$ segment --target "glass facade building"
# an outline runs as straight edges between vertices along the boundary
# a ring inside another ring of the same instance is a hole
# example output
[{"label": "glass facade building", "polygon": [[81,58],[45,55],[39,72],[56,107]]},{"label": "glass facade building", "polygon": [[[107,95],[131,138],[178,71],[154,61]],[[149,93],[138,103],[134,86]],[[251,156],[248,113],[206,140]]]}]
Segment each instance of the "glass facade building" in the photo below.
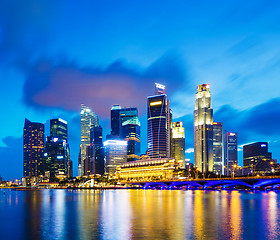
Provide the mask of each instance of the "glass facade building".
[{"label": "glass facade building", "polygon": [[50,136],[53,138],[57,138],[61,140],[65,140],[67,141],[68,132],[67,129],[67,122],[60,118],[56,119],[51,119],[50,122]]},{"label": "glass facade building", "polygon": [[42,176],[43,176],[44,172],[43,160],[44,148],[44,124],[35,122],[32,122],[27,119],[25,119],[24,129],[23,134],[23,176],[27,178]]},{"label": "glass facade building", "polygon": [[202,84],[197,87],[197,92],[195,95],[195,99],[194,122],[194,164],[196,168],[203,173],[213,171],[213,110],[211,107],[211,94],[209,88],[210,88],[209,84]]},{"label": "glass facade building", "polygon": [[82,175],[86,175],[85,166],[85,161],[88,157],[87,152],[88,154],[87,147],[91,145],[90,144],[90,131],[91,127],[96,125],[97,127],[99,124],[99,120],[96,114],[88,107],[83,104],[82,103],[80,112],[81,120],[81,137],[80,156],[79,167],[81,176]]},{"label": "glass facade building", "polygon": [[[147,104],[148,122],[147,127],[148,137],[147,142],[148,140],[148,155],[152,158],[170,158],[171,152],[171,134],[172,120],[172,116],[168,100],[166,94],[157,95],[151,96],[147,98]],[[158,88],[156,84],[156,93],[161,93],[165,92],[163,84],[159,86],[162,88]]]},{"label": "glass facade building", "polygon": [[185,168],[185,130],[183,126],[183,122],[175,122],[173,123],[172,134],[172,142],[171,147],[172,145],[172,152],[171,157],[176,159],[175,160],[179,163],[180,163],[182,168]]},{"label": "glass facade building", "polygon": [[91,173],[94,174],[98,174],[103,175],[104,173],[104,151],[102,133],[102,128],[99,124],[99,126],[92,126],[90,135],[91,149],[91,154],[90,152],[91,158]]},{"label": "glass facade building", "polygon": [[272,156],[271,152],[268,152],[268,143],[266,142],[256,142],[251,144],[245,145],[243,147],[243,167],[246,173],[254,173],[257,171],[261,172],[265,172],[267,170],[264,168],[268,168],[270,172],[270,169],[269,164],[270,164],[272,157]]},{"label": "glass facade building", "polygon": [[224,158],[225,174],[229,176],[231,175],[234,170],[232,166],[237,165],[238,161],[238,154],[237,149],[238,151],[237,140],[237,133],[231,132],[225,132],[224,135]]},{"label": "glass facade building", "polygon": [[111,109],[111,136],[120,136],[120,125],[121,127],[120,120],[120,113],[121,107],[118,105],[113,105]]},{"label": "glass facade building", "polygon": [[113,105],[111,112],[111,135],[107,135],[107,140],[125,140],[128,142],[127,153],[127,160],[132,161],[136,160],[140,158],[140,122],[138,116],[138,108],[122,108],[118,105]]},{"label": "glass facade building", "polygon": [[127,160],[128,162],[138,160],[140,159],[140,122],[138,118],[139,117],[134,117],[122,122],[122,139],[126,140],[127,142]]},{"label": "glass facade building", "polygon": [[67,122],[60,118],[56,119],[50,119],[50,135],[47,139],[45,147],[45,151],[44,155],[45,161],[45,175],[50,178],[51,181],[54,181],[56,177],[61,176],[67,176],[68,178],[72,176],[72,163],[70,159],[70,150],[69,145],[67,141],[68,137]]},{"label": "glass facade building", "polygon": [[57,138],[53,138],[49,135],[46,142],[44,156],[45,162],[44,166],[45,170],[45,175],[51,180],[49,181],[54,181],[57,176],[60,175],[64,175],[68,177],[68,168],[67,168],[70,164],[71,163],[67,163],[69,158],[69,152],[68,145],[65,140],[58,140]]},{"label": "glass facade building", "polygon": [[213,122],[213,161],[214,165],[213,168],[213,172],[217,174],[224,174],[224,160],[223,137],[223,123],[217,122]]},{"label": "glass facade building", "polygon": [[104,146],[105,164],[105,173],[110,175],[111,174],[115,174],[116,170],[117,170],[117,166],[124,164],[126,161],[127,163],[127,141],[115,140],[108,140],[104,142]]}]

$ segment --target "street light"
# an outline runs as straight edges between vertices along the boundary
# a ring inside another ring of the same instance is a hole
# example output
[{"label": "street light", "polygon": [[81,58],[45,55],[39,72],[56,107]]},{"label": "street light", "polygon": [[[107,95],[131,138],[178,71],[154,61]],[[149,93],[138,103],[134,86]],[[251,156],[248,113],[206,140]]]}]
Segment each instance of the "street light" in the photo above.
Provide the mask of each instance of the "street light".
[{"label": "street light", "polygon": [[274,173],[275,171],[273,167],[271,171],[273,175],[274,178]]},{"label": "street light", "polygon": [[234,164],[233,167],[233,177],[234,179],[235,169],[237,166],[237,164]]},{"label": "street light", "polygon": [[274,171],[275,171],[273,167],[274,162],[272,160],[270,163],[271,167],[271,171],[273,175],[272,175],[274,178]]}]

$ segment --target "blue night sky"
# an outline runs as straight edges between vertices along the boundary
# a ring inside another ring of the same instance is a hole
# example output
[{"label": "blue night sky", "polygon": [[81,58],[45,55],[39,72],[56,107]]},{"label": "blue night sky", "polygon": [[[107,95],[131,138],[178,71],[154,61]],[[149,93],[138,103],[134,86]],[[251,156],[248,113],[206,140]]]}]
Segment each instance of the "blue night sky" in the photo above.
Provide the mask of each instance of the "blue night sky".
[{"label": "blue night sky", "polygon": [[[237,131],[240,150],[243,144],[258,141],[269,141],[269,149],[272,153],[273,158],[280,160],[280,89],[280,1],[188,1],[184,0],[172,1],[75,1],[1,0],[0,5],[0,78],[1,82],[0,95],[1,108],[0,129],[0,174],[4,179],[21,178],[23,169],[23,142],[22,138],[24,119],[49,124],[48,119],[60,117],[69,122],[69,140],[75,175],[77,174],[77,162],[80,140],[80,121],[79,110],[81,102],[87,104],[99,115],[105,134],[109,133],[110,126],[109,121],[110,109],[113,104],[130,107],[138,107],[142,129],[142,153],[146,151],[146,97],[154,93],[154,82],[165,83],[173,112],[173,120],[183,120],[186,133],[187,158],[193,158],[193,120],[194,98],[197,85],[203,83],[209,83],[212,96],[212,105],[214,112],[214,121],[224,122],[224,130]],[[240,151],[239,162],[242,166],[242,152]]]}]

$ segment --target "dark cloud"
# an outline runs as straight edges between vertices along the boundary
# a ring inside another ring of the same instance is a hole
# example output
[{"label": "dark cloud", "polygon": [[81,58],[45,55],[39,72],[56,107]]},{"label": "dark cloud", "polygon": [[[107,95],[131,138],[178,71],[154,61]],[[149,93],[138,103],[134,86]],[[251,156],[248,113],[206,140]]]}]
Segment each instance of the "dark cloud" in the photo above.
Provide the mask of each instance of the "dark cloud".
[{"label": "dark cloud", "polygon": [[167,93],[171,95],[176,93],[176,91],[184,89],[189,83],[184,77],[184,72],[180,60],[171,55],[165,55],[149,67],[143,70],[128,65],[122,60],[114,62],[105,68],[91,67],[80,67],[76,64],[68,61],[58,62],[47,60],[43,60],[29,67],[23,89],[23,99],[25,104],[38,109],[55,108],[59,108],[68,111],[78,111],[81,103],[85,103],[91,107],[99,114],[104,116],[108,116],[109,110],[113,104],[119,104],[122,106],[132,106],[138,107],[141,114],[145,108],[146,96],[154,94],[154,82],[162,83],[167,85]]},{"label": "dark cloud", "polygon": [[234,131],[238,132],[239,139],[239,143],[243,144],[249,141],[262,141],[262,139],[257,139],[262,137],[266,139],[268,136],[272,137],[279,136],[280,132],[279,122],[280,114],[280,98],[276,98],[269,101],[249,109],[243,111],[239,111],[227,105],[224,106],[214,113],[214,120],[220,122],[224,122],[224,129],[230,131]]},{"label": "dark cloud", "polygon": [[14,178],[20,179],[22,177],[23,173],[23,142],[22,137],[17,138],[17,137],[10,136],[5,138],[4,137],[3,141],[6,146],[4,147],[0,147],[0,174],[4,180],[5,179],[11,180]]}]

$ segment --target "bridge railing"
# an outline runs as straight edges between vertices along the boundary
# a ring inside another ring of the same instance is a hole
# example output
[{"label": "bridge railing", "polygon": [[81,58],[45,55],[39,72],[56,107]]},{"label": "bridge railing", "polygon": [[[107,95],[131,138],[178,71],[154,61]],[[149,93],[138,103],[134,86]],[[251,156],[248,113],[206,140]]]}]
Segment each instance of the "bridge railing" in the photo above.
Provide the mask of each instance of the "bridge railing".
[{"label": "bridge railing", "polygon": [[122,180],[118,181],[119,183],[130,184],[152,182],[179,182],[194,181],[198,182],[199,181],[213,181],[232,180],[250,180],[257,179],[255,180],[266,179],[276,179],[280,178],[280,176],[243,176],[239,177],[235,177],[217,178],[191,178],[181,179],[173,178],[175,179],[157,180],[149,180],[151,179],[141,180],[130,181]]}]

